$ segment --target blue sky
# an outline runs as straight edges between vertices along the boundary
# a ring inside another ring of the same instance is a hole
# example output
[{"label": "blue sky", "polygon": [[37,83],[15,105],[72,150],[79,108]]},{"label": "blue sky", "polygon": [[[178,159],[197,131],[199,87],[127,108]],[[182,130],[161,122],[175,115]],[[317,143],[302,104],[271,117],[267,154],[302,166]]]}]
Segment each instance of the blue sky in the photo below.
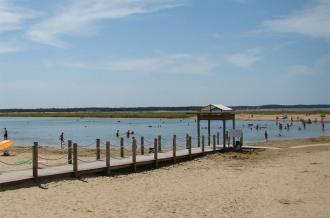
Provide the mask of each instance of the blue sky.
[{"label": "blue sky", "polygon": [[204,105],[210,103],[221,103],[227,105],[301,104],[330,103],[330,0],[149,0],[0,0],[0,108],[80,107],[120,107]]}]

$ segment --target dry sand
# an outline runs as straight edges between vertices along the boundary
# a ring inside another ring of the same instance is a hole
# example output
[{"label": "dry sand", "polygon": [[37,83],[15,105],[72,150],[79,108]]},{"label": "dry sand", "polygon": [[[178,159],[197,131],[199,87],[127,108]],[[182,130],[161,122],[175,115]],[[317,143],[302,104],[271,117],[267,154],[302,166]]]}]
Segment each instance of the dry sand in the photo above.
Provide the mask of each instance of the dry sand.
[{"label": "dry sand", "polygon": [[[17,187],[0,188],[0,210],[1,217],[125,217],[329,217],[330,211],[330,137],[314,139],[264,143],[259,146],[271,146],[282,147],[278,150],[266,150],[258,152],[215,154],[176,165],[139,173],[109,177],[90,177],[79,180],[51,181],[42,183],[40,187],[28,184]],[[290,147],[307,144],[323,144],[328,142],[329,146],[319,146],[290,149]]]}]

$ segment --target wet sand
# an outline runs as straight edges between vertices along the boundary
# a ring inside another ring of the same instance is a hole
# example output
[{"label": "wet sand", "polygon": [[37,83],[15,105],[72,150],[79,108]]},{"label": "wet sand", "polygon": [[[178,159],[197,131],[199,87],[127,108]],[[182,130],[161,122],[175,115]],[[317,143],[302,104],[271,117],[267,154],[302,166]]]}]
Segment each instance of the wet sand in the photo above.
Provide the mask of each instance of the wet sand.
[{"label": "wet sand", "polygon": [[[275,147],[282,148],[275,150],[266,149],[253,152],[217,154],[211,155],[175,165],[135,174],[121,175],[109,177],[101,176],[82,178],[81,180],[69,179],[62,181],[43,181],[40,187],[29,184],[6,188],[0,188],[0,209],[2,217],[61,217],[65,216],[80,217],[328,217],[330,210],[328,206],[330,202],[330,137],[308,139],[279,141],[255,144],[256,146]],[[308,146],[312,144],[325,144],[325,146]],[[299,145],[306,145],[306,147],[294,148]]]}]

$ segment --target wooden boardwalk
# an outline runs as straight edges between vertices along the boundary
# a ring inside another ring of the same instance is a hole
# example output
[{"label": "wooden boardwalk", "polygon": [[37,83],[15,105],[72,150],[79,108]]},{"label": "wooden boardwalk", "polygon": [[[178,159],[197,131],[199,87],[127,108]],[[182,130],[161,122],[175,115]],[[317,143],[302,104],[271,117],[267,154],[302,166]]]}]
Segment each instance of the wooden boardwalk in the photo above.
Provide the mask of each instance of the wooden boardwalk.
[{"label": "wooden boardwalk", "polygon": [[[110,158],[110,170],[127,169],[134,169],[135,167],[151,165],[156,165],[161,162],[174,163],[175,160],[183,159],[187,159],[203,155],[201,147],[196,148],[191,148],[191,155],[188,149],[181,150],[177,150],[175,159],[173,156],[173,151],[163,152],[158,152],[158,156],[157,161],[154,157],[154,154],[142,155],[136,155],[136,165],[133,161],[132,156],[129,157],[119,158],[118,159]],[[32,169],[26,169],[24,170],[18,170],[3,172],[0,173],[0,185],[21,183],[24,182],[35,180]],[[38,179],[44,178],[48,178],[64,176],[77,176],[74,174],[73,165],[67,163],[67,165],[47,167],[38,169]],[[93,173],[107,172],[108,168],[105,160],[97,160],[99,161],[87,162],[79,162],[78,167],[78,175]],[[204,154],[208,154],[213,153],[219,151],[223,148],[222,145],[217,145],[215,151],[212,146],[205,146]]]}]

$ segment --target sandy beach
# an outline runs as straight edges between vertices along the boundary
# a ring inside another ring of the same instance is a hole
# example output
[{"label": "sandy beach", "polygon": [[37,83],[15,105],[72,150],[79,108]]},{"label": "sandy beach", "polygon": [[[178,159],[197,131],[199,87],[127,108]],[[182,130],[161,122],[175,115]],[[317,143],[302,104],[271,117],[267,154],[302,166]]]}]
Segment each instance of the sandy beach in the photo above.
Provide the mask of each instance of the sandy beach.
[{"label": "sandy beach", "polygon": [[26,184],[15,187],[0,188],[0,208],[2,217],[61,217],[65,216],[80,217],[328,217],[330,210],[328,206],[330,201],[330,136],[312,139],[270,142],[257,144],[257,146],[275,147],[280,149],[273,150],[267,149],[254,152],[216,154],[171,166],[149,171],[126,175],[85,177],[80,180],[68,179],[61,181],[44,181],[38,186],[31,184]]},{"label": "sandy beach", "polygon": [[[256,121],[276,121],[276,117],[280,118],[279,119],[278,122],[286,121],[282,119],[281,120],[282,115],[287,113],[280,113],[282,112],[266,114],[261,113],[237,112],[235,116],[237,120]],[[295,113],[291,114],[287,114],[289,119],[285,119],[288,121],[292,120],[295,121],[305,120],[306,122],[310,119],[313,122],[317,121],[319,124],[321,120],[320,114],[318,113]],[[329,123],[330,121],[330,116],[328,115],[327,115],[323,118],[322,118],[325,123]]]}]

